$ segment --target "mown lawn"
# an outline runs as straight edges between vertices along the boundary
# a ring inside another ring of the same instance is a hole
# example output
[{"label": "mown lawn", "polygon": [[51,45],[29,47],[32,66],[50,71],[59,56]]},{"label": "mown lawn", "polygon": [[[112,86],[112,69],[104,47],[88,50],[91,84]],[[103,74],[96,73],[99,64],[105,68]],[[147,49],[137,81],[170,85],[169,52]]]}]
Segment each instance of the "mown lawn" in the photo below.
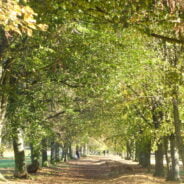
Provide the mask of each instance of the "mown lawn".
[{"label": "mown lawn", "polygon": [[[5,158],[0,158],[0,168],[14,168],[15,166],[14,158],[12,157],[3,157]],[[26,157],[26,163],[29,164],[31,162],[30,157]]]}]

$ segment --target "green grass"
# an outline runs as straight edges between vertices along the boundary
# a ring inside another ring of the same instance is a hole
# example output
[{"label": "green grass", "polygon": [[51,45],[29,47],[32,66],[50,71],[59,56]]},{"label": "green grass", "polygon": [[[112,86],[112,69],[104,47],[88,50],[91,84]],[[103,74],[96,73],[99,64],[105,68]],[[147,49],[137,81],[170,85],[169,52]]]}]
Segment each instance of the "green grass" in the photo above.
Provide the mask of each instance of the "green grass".
[{"label": "green grass", "polygon": [[9,160],[5,159],[0,159],[0,168],[14,168],[15,165],[14,160],[15,159],[7,159]]},{"label": "green grass", "polygon": [[[1,158],[0,161],[0,168],[14,168],[15,166],[14,158]],[[31,162],[29,157],[26,157],[26,163],[29,164]]]}]

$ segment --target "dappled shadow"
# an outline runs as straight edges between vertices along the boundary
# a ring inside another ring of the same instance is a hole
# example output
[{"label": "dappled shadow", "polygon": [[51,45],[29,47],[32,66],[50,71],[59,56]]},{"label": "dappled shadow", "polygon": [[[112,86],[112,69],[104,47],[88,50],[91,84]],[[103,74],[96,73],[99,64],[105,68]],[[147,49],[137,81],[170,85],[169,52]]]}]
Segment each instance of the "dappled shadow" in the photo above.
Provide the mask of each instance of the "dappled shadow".
[{"label": "dappled shadow", "polygon": [[[122,160],[114,160],[110,158],[102,157],[86,157],[88,158],[83,158],[79,160],[73,160],[66,163],[59,163],[55,166],[44,168],[40,170],[36,173],[31,175],[31,177],[27,180],[16,180],[10,177],[9,178],[11,184],[42,184],[91,184],[95,183],[96,184],[147,184],[175,184],[171,182],[165,182],[163,178],[155,178],[150,174],[146,173],[146,170],[142,168],[137,164],[133,162]],[[13,170],[7,169],[2,169],[2,172],[7,174],[8,171],[10,176],[12,176]]]},{"label": "dappled shadow", "polygon": [[0,173],[4,176],[5,176],[6,179],[11,179],[15,177],[13,177],[14,171],[14,169],[10,168],[0,168]]},{"label": "dappled shadow", "polygon": [[85,159],[75,160],[68,162],[63,168],[63,163],[59,163],[56,167],[52,167],[45,169],[40,172],[36,173],[39,175],[46,176],[61,177],[64,181],[66,178],[72,180],[75,178],[75,180],[79,180],[92,179],[107,179],[116,177],[123,174],[129,175],[142,172],[144,171],[141,171],[139,166],[134,164],[130,165],[131,164],[124,164],[120,162],[111,160],[112,159],[107,158],[107,159],[102,157],[102,158]]}]

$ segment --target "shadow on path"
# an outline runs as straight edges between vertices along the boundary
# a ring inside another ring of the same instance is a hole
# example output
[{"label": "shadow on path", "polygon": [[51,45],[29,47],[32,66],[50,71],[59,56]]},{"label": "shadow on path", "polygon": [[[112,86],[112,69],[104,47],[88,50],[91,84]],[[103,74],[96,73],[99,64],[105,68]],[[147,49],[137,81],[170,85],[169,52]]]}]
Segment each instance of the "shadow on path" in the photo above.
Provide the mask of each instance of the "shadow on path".
[{"label": "shadow on path", "polygon": [[[31,179],[27,180],[14,180],[9,177],[10,181],[10,184],[28,184],[26,183],[33,184],[169,184],[169,182],[165,182],[164,179],[152,177],[151,175],[146,173],[146,170],[140,167],[140,166],[133,162],[117,159],[112,158],[114,157],[110,157],[90,156],[92,157],[83,158],[79,160],[75,160],[64,163],[60,163],[55,166],[45,168],[41,169],[37,174],[31,175]],[[12,170],[4,170],[5,174],[7,171],[12,174]],[[175,183],[170,182],[173,184]]]}]

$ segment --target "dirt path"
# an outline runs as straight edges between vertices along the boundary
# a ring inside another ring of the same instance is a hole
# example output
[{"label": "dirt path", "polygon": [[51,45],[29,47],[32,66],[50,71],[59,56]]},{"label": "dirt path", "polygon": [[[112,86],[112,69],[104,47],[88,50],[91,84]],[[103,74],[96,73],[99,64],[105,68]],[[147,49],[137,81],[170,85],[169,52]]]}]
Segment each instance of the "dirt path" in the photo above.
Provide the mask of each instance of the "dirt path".
[{"label": "dirt path", "polygon": [[[165,182],[164,179],[156,178],[149,174],[143,169],[133,162],[123,160],[113,157],[103,157],[91,156],[83,159],[71,161],[67,163],[61,163],[56,166],[42,169],[36,174],[31,176],[31,179],[27,180],[15,180],[10,177],[13,174],[9,171],[9,182],[5,183],[14,184],[170,184],[175,182]],[[8,176],[6,169],[5,171],[5,175]]]}]

